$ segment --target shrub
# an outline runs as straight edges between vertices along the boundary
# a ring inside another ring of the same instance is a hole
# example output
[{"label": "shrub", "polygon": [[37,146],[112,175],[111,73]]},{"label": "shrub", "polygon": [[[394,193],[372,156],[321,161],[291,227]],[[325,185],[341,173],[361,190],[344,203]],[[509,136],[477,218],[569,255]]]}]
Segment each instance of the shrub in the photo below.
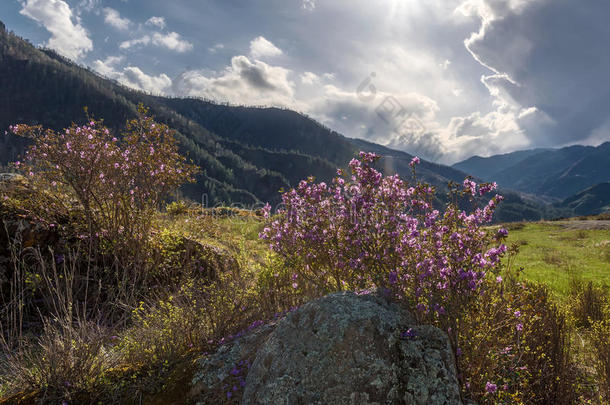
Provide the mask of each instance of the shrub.
[{"label": "shrub", "polygon": [[501,242],[508,233],[505,229],[494,230],[482,227],[491,220],[501,196],[494,196],[484,208],[468,213],[458,210],[457,201],[468,196],[476,208],[476,199],[495,188],[493,184],[478,185],[468,178],[460,186],[450,185],[450,202],[441,214],[432,205],[434,190],[424,183],[407,184],[396,176],[384,177],[371,166],[378,159],[374,154],[360,153],[360,159],[351,161],[351,177],[340,172],[330,185],[309,179],[300,183],[298,187],[283,194],[283,205],[274,217],[266,207],[267,224],[260,235],[284,262],[284,271],[261,273],[260,286],[270,288],[285,287],[288,279],[296,292],[309,296],[333,290],[374,288],[386,289],[404,304],[408,305],[422,321],[435,324],[448,332],[456,358],[459,377],[466,395],[481,403],[569,403],[575,398],[574,379],[569,360],[569,332],[564,316],[553,304],[546,288],[519,282],[509,269],[501,278],[499,261],[507,249]]},{"label": "shrub", "polygon": [[185,202],[181,200],[179,201],[174,201],[166,205],[166,212],[170,215],[175,216],[182,215],[188,213],[189,208],[186,202]]},{"label": "shrub", "polygon": [[488,282],[480,297],[462,319],[457,360],[462,373],[464,388],[467,396],[482,404],[511,403],[556,404],[573,404],[578,394],[575,389],[575,370],[570,362],[569,343],[569,330],[564,316],[552,302],[548,290],[543,286],[519,281],[511,277],[500,283]]},{"label": "shrub", "polygon": [[45,320],[41,336],[34,341],[25,343],[19,348],[6,354],[0,362],[1,370],[0,383],[14,392],[26,389],[42,391],[37,394],[45,401],[57,403],[62,400],[79,402],[74,397],[83,392],[95,392],[94,388],[103,372],[114,365],[116,360],[114,355],[105,350],[104,345],[109,339],[109,332],[91,322],[81,321],[76,323],[71,319],[63,319]]},{"label": "shrub", "polygon": [[[442,214],[431,206],[435,190],[426,184],[418,183],[411,186],[395,175],[385,177],[371,166],[379,158],[375,154],[360,152],[360,158],[350,161],[351,176],[345,175],[341,170],[330,186],[325,183],[316,184],[313,177],[301,182],[298,187],[282,194],[283,208],[272,218],[268,205],[266,212],[269,223],[260,236],[269,242],[271,249],[278,253],[294,271],[293,275],[295,288],[324,292],[334,290],[376,288],[390,288],[422,317],[440,321],[445,330],[449,331],[455,347],[459,317],[475,297],[487,271],[494,270],[506,248],[500,241],[508,233],[503,229],[495,234],[483,230],[482,225],[491,221],[496,205],[502,198],[496,194],[483,209],[476,209],[471,215],[459,210],[455,202],[450,203]],[[484,184],[479,186],[467,178],[461,188],[453,186],[452,201],[467,196],[473,199],[494,189],[496,185]],[[411,164],[413,171],[419,160],[415,157]]]},{"label": "shrub", "polygon": [[[123,364],[130,364],[132,375],[121,376],[125,379],[136,379],[140,382],[124,387],[123,395],[137,395],[157,393],[168,381],[168,375],[183,364],[191,364],[194,359],[200,358],[202,353],[216,350],[222,344],[235,337],[235,333],[260,325],[265,316],[258,306],[262,298],[245,288],[247,282],[238,274],[225,273],[220,279],[211,284],[206,284],[198,279],[193,279],[185,283],[178,291],[163,299],[143,301],[133,312],[133,325],[122,334],[118,346]],[[184,385],[177,388],[183,391]]]},{"label": "shrub", "polygon": [[582,328],[589,328],[592,322],[603,320],[604,314],[604,306],[608,301],[608,293],[606,289],[595,285],[590,281],[586,284],[581,281],[573,280],[570,293],[570,305],[574,319],[575,326]]},{"label": "shrub", "polygon": [[189,181],[197,168],[189,163],[180,155],[172,132],[166,125],[157,123],[147,115],[147,110],[140,105],[137,118],[128,121],[121,140],[113,136],[100,120],[91,119],[83,127],[75,124],[59,133],[49,129],[43,130],[42,126],[14,125],[10,130],[18,135],[31,138],[34,143],[26,152],[25,163],[18,162],[14,164],[31,177],[48,184],[49,188],[68,190],[78,201],[83,208],[91,236],[101,236],[111,242],[132,241],[139,243],[147,238],[151,223],[151,215],[165,196],[184,182]]},{"label": "shrub", "polygon": [[304,285],[299,286],[298,279],[295,275],[290,266],[286,265],[285,260],[269,251],[265,256],[263,262],[257,270],[256,290],[259,297],[264,297],[260,302],[263,312],[268,313],[275,313],[280,312],[286,309],[295,307],[301,304],[303,300],[316,298],[322,293],[319,291],[309,291],[304,289]]},{"label": "shrub", "polygon": [[604,319],[593,322],[591,326],[591,340],[595,362],[595,366],[602,396],[605,400],[610,402],[610,307],[607,307],[605,311],[605,315]]}]

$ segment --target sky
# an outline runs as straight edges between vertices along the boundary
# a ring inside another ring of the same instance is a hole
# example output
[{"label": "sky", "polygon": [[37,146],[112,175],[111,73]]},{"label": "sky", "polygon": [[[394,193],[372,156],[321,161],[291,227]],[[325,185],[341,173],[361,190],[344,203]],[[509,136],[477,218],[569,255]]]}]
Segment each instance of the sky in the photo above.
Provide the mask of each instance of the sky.
[{"label": "sky", "polygon": [[8,29],[38,45],[53,48],[65,56],[127,86],[162,95],[198,97],[231,104],[287,107],[305,114],[349,137],[362,138],[448,165],[474,155],[486,156],[536,147],[559,147],[574,144],[596,145],[610,140],[610,25],[610,3],[606,0],[161,0],[0,0],[0,18]]}]

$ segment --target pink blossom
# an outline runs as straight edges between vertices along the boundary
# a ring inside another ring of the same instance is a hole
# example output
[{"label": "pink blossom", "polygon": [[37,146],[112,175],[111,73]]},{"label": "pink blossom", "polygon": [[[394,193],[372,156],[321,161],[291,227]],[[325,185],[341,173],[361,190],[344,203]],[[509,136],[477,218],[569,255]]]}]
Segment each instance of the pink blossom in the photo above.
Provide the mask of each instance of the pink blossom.
[{"label": "pink blossom", "polygon": [[486,392],[492,394],[496,392],[497,390],[497,385],[488,381],[485,388]]}]

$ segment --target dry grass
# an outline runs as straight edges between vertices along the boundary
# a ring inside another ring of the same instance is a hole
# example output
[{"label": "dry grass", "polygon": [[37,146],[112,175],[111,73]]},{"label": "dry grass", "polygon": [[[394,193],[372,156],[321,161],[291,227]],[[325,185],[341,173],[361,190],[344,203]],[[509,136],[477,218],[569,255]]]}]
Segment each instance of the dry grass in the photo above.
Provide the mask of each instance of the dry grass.
[{"label": "dry grass", "polygon": [[560,266],[563,262],[561,252],[555,249],[551,248],[543,250],[543,261],[548,264],[550,264],[556,266]]},{"label": "dry grass", "polygon": [[574,279],[572,284],[569,303],[574,319],[575,326],[582,328],[589,328],[593,322],[599,321],[603,320],[604,314],[604,307],[608,300],[608,292],[607,288],[603,288],[593,284],[592,282],[585,283],[580,280]]},{"label": "dry grass", "polygon": [[595,366],[600,387],[600,392],[606,403],[610,403],[610,309],[608,309],[604,320],[596,322],[592,325],[591,334],[591,341],[595,359]]}]

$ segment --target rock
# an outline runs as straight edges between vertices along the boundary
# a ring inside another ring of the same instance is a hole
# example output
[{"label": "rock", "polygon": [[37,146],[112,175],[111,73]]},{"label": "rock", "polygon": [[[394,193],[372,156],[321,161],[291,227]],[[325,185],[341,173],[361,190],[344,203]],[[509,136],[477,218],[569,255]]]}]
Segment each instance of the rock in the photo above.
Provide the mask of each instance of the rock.
[{"label": "rock", "polygon": [[227,398],[227,393],[232,391],[233,386],[239,387],[240,392],[250,365],[254,359],[257,351],[263,344],[275,328],[275,325],[263,325],[242,337],[235,340],[229,344],[222,345],[216,353],[205,357],[201,360],[199,369],[193,378],[190,396],[202,404],[217,403],[219,398]]},{"label": "rock", "polygon": [[21,175],[16,173],[0,173],[0,182],[22,182],[26,179]]},{"label": "rock", "polygon": [[[443,332],[432,326],[417,325],[410,313],[376,294],[362,295],[347,292],[333,294],[306,304],[277,323],[266,327],[259,332],[221,348],[219,352],[205,359],[201,373],[196,380],[206,382],[207,387],[226,385],[226,369],[241,361],[254,359],[245,379],[244,393],[238,392],[244,404],[461,404],[453,357],[448,338]],[[402,334],[411,328],[408,337]]]},{"label": "rock", "polygon": [[[59,237],[56,229],[53,229],[39,219],[30,217],[23,211],[21,206],[13,203],[13,207],[5,206],[4,201],[0,199],[0,256],[5,257],[8,253],[8,248],[10,243],[15,243],[21,248],[53,246],[56,243]],[[13,173],[0,173],[0,197],[9,195],[16,197],[20,200],[30,198],[38,198],[38,194],[33,190],[29,186],[26,178],[19,174]]]},{"label": "rock", "polygon": [[[158,273],[163,277],[177,277],[187,275],[196,275],[200,280],[213,281],[221,274],[239,270],[239,264],[234,256],[227,250],[188,238],[180,234],[165,230],[159,234],[155,235],[152,242],[154,247],[155,261],[158,265]],[[170,280],[158,280],[166,283]]]}]

